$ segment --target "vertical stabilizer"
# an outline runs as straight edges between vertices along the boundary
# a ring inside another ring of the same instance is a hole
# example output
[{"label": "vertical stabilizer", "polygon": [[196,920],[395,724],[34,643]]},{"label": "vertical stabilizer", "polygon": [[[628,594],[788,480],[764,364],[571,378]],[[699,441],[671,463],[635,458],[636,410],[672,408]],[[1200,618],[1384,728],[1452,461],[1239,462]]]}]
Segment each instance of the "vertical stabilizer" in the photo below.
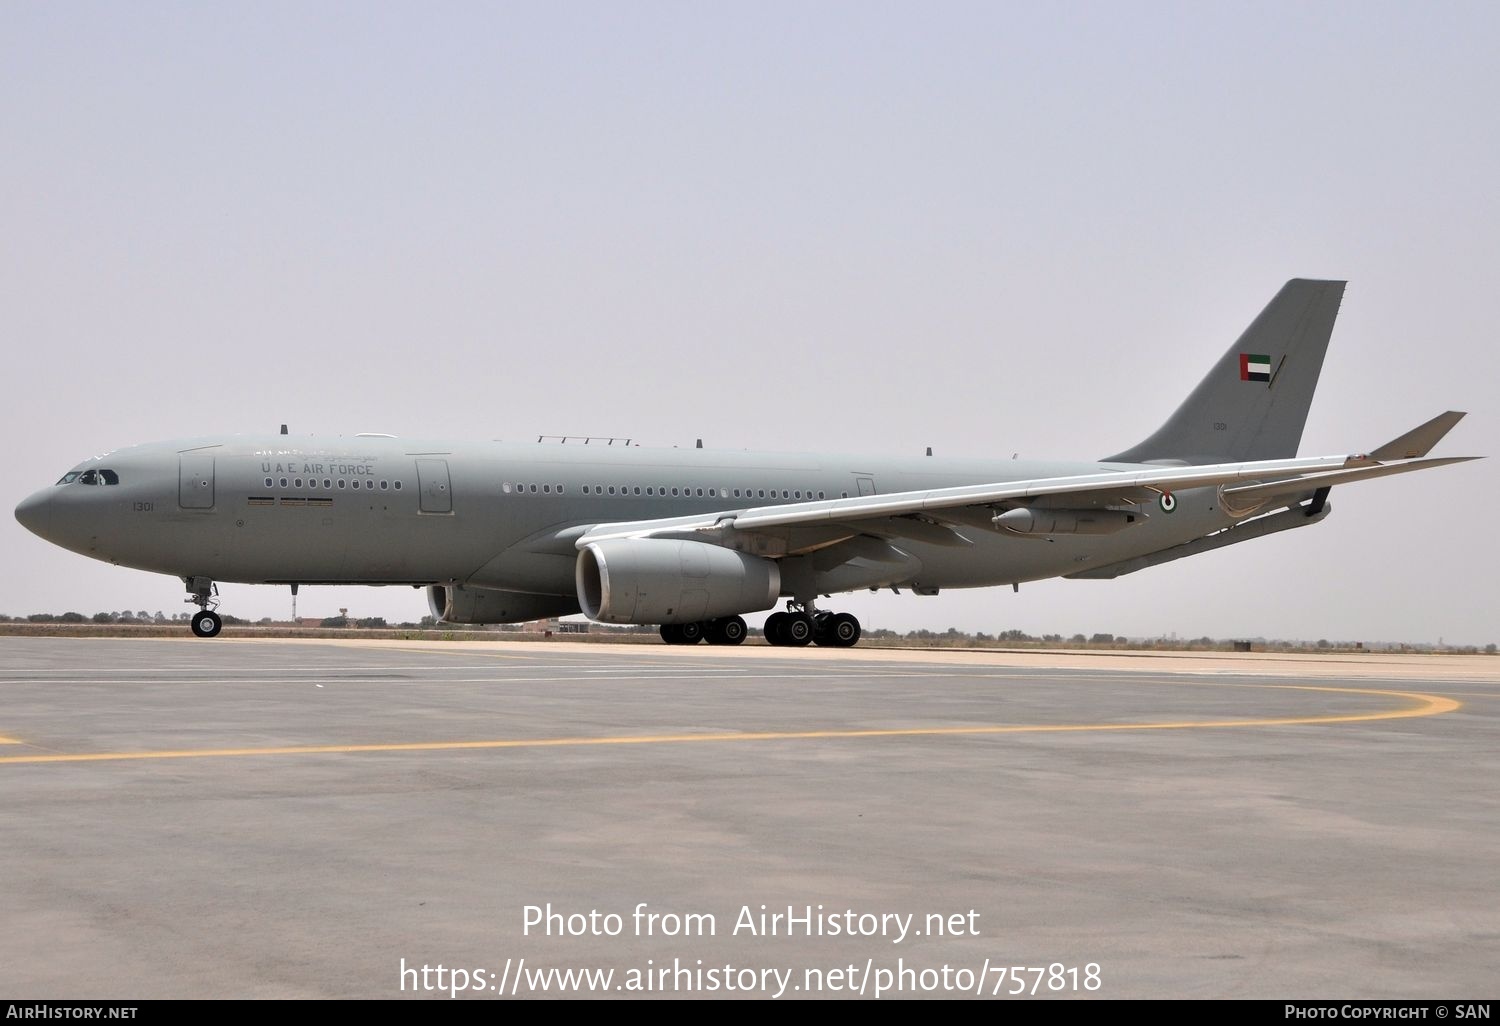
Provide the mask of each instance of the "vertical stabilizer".
[{"label": "vertical stabilizer", "polygon": [[1289,280],[1175,412],[1154,434],[1134,447],[1105,459],[1109,462],[1183,461],[1188,465],[1295,457],[1344,290],[1344,281]]}]

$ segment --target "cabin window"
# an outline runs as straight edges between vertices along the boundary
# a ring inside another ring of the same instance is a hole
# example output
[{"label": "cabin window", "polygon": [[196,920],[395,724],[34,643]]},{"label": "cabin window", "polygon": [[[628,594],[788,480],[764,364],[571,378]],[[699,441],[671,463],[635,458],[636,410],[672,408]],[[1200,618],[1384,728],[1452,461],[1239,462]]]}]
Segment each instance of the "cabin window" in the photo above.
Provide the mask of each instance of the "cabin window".
[{"label": "cabin window", "polygon": [[346,488],[346,479],[338,479],[338,487],[341,491]]},{"label": "cabin window", "polygon": [[323,488],[326,490],[330,490],[333,488],[331,479],[327,479],[325,478],[323,482]]},{"label": "cabin window", "polygon": [[264,482],[265,487],[269,488],[273,487],[273,478],[267,477]]},{"label": "cabin window", "polygon": [[402,483],[399,479],[393,483],[394,490],[402,490]]}]

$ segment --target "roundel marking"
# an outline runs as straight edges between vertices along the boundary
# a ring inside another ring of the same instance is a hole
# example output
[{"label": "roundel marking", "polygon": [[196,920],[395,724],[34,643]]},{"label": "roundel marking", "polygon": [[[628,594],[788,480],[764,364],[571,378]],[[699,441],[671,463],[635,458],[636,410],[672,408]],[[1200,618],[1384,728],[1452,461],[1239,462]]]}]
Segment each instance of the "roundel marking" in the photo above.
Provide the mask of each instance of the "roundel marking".
[{"label": "roundel marking", "polygon": [[1160,496],[1159,505],[1163,512],[1170,513],[1174,511],[1177,505],[1177,501],[1174,495],[1170,492],[1163,491]]}]

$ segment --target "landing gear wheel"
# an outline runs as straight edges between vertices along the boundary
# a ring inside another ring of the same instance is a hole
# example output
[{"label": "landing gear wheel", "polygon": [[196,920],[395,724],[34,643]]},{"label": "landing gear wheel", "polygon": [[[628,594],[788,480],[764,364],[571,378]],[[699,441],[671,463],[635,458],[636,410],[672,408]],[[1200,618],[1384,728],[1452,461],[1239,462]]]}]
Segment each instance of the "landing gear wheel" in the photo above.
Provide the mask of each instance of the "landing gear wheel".
[{"label": "landing gear wheel", "polygon": [[739,615],[725,618],[712,620],[707,622],[705,636],[709,644],[716,645],[739,645],[744,641],[747,631],[744,620]]},{"label": "landing gear wheel", "polygon": [[689,622],[677,625],[680,640],[679,644],[690,645],[697,644],[705,635],[705,624],[701,622]]},{"label": "landing gear wheel", "polygon": [[222,628],[222,620],[217,614],[211,611],[203,610],[193,616],[191,622],[192,631],[196,637],[205,638],[212,638],[218,635]]},{"label": "landing gear wheel", "polygon": [[776,612],[768,616],[764,624],[763,631],[767,643],[773,646],[782,646],[788,643],[783,638],[783,626],[789,614],[782,612]]},{"label": "landing gear wheel", "polygon": [[827,641],[821,642],[836,647],[852,647],[859,641],[861,634],[861,627],[857,618],[851,614],[845,613],[840,613],[832,616],[828,624]]},{"label": "landing gear wheel", "polygon": [[818,612],[813,615],[813,643],[822,646],[832,644],[830,630],[833,614],[826,612]]},{"label": "landing gear wheel", "polygon": [[812,641],[814,630],[814,624],[811,616],[803,612],[785,614],[786,618],[782,623],[780,633],[784,639],[782,643],[791,646],[800,647],[808,645]]},{"label": "landing gear wheel", "polygon": [[669,645],[682,644],[681,636],[680,625],[674,624],[662,624],[659,629],[659,633],[663,641]]},{"label": "landing gear wheel", "polygon": [[721,644],[730,645],[740,645],[746,638],[748,629],[744,619],[736,615],[725,618],[719,621],[718,630]]}]

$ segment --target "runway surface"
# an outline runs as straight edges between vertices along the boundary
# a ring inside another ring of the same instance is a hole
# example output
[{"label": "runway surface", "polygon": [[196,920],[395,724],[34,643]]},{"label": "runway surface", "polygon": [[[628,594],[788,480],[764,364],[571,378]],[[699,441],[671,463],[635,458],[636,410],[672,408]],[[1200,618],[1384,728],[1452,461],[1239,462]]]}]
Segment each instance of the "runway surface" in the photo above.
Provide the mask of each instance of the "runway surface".
[{"label": "runway surface", "polygon": [[1500,660],[1492,657],[1225,657],[684,648],[567,644],[214,641],[0,638],[0,995],[9,998],[361,997],[711,996],[754,997],[1492,998],[1499,948]]}]

